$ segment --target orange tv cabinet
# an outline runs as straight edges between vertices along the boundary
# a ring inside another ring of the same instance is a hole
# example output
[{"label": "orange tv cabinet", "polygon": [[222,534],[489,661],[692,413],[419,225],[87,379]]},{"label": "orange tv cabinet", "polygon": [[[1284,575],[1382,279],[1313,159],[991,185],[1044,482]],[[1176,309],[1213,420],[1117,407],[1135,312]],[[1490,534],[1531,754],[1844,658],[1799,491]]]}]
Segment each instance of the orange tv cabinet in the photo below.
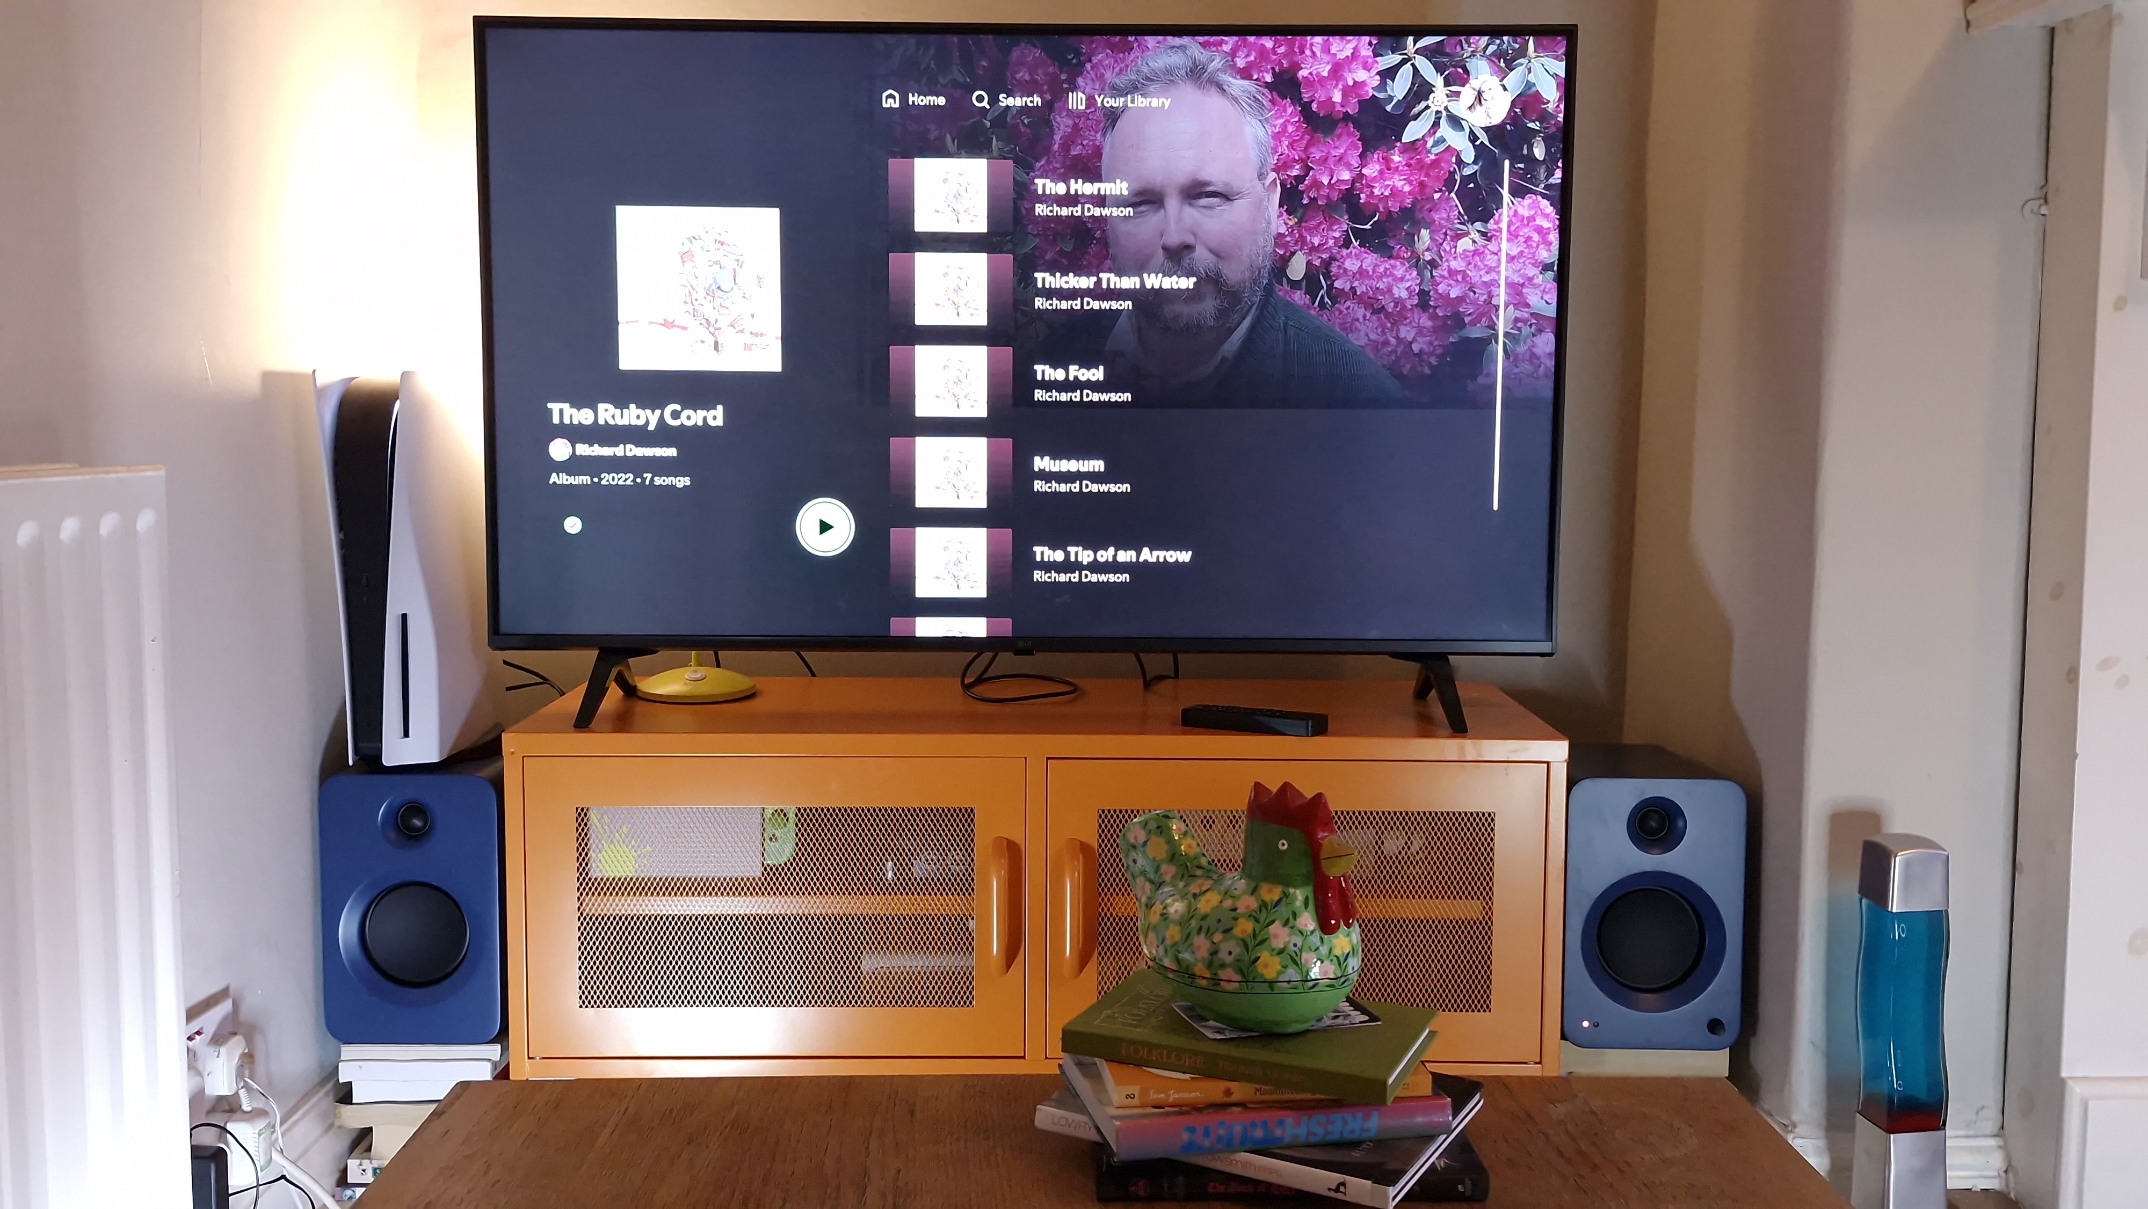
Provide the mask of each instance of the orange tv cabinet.
[{"label": "orange tv cabinet", "polygon": [[[1359,995],[1439,1008],[1432,1058],[1460,1072],[1557,1073],[1567,741],[1490,685],[1462,686],[1471,734],[1456,736],[1400,681],[1167,681],[1144,693],[1137,680],[1090,680],[1075,700],[997,706],[966,700],[953,679],[764,679],[757,697],[720,705],[665,705],[611,696],[589,730],[572,730],[573,695],[512,728],[504,738],[510,1069],[513,1078],[726,1074],[1046,1072],[1056,1066],[1059,1027],[1139,964],[1129,891],[1116,854],[1116,835],[1133,814],[1168,807],[1185,812],[1226,867],[1242,852],[1244,804],[1254,780],[1326,793],[1361,859],[1353,875],[1366,953]],[[1183,729],[1179,708],[1201,702],[1327,712],[1327,735],[1301,738]]]}]

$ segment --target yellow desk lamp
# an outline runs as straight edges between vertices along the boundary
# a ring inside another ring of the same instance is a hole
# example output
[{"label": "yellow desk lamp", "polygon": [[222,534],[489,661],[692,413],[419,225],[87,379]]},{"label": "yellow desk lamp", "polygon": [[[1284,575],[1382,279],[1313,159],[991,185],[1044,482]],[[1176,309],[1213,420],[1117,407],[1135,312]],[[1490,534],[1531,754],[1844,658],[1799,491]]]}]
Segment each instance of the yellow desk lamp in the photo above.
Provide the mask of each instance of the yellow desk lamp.
[{"label": "yellow desk lamp", "polygon": [[665,703],[718,703],[742,699],[753,695],[758,690],[755,681],[746,675],[703,662],[701,651],[691,652],[689,664],[643,677],[633,683],[634,693],[642,698]]}]

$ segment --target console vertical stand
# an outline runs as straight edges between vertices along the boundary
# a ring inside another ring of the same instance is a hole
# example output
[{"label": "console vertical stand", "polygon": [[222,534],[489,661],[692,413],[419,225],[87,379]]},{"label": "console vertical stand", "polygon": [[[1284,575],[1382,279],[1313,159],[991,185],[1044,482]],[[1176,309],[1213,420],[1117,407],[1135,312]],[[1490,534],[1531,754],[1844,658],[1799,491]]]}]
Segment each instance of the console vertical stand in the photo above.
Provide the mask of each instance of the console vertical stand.
[{"label": "console vertical stand", "polygon": [[614,673],[631,658],[658,653],[650,648],[624,648],[606,647],[598,649],[574,722],[574,729],[587,729],[591,724],[606,695]]},{"label": "console vertical stand", "polygon": [[1450,657],[1442,654],[1429,656],[1401,655],[1392,657],[1417,664],[1418,673],[1412,695],[1414,700],[1424,701],[1435,692],[1448,727],[1455,734],[1468,734],[1468,726]]}]

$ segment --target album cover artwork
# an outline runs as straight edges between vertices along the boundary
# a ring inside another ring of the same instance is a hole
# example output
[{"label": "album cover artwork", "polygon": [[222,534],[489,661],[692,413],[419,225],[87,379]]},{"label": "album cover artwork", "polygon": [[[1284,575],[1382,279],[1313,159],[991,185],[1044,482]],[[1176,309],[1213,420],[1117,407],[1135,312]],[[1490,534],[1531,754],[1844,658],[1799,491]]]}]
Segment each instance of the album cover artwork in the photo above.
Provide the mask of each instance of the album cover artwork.
[{"label": "album cover artwork", "polygon": [[915,438],[914,505],[919,508],[983,508],[987,506],[988,486],[988,439],[981,437],[921,437]]},{"label": "album cover artwork", "polygon": [[922,326],[986,326],[989,320],[988,255],[981,253],[942,253],[920,252],[914,256],[915,324]]},{"label": "album cover artwork", "polygon": [[985,418],[988,411],[988,348],[984,346],[947,346],[919,345],[914,352],[915,396],[915,416],[931,418]]},{"label": "album cover artwork", "polygon": [[619,369],[636,370],[781,372],[780,210],[752,207],[621,206],[616,207]]},{"label": "album cover artwork", "polygon": [[979,638],[988,637],[988,618],[981,617],[918,617],[914,619],[914,636],[924,638]]},{"label": "album cover artwork", "polygon": [[920,527],[915,530],[915,595],[920,598],[985,598],[988,593],[988,530],[984,528],[944,528]]},{"label": "album cover artwork", "polygon": [[941,158],[913,160],[914,230],[918,232],[983,233],[988,232],[988,159]]}]

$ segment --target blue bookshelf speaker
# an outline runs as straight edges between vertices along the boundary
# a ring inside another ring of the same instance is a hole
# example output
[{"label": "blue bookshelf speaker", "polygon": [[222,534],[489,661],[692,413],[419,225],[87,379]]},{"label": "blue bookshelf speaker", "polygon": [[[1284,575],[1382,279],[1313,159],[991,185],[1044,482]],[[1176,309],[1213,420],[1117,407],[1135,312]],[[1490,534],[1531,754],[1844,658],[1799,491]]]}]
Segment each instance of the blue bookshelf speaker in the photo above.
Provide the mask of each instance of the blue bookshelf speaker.
[{"label": "blue bookshelf speaker", "polygon": [[1566,1040],[1581,1048],[1707,1051],[1727,1048],[1740,1033],[1747,820],[1747,799],[1738,785],[1657,747],[1575,745],[1569,764],[1563,1030]]},{"label": "blue bookshelf speaker", "polygon": [[502,1032],[504,989],[502,950],[502,826],[496,759],[466,771],[351,773],[330,778],[319,790],[319,823],[324,1007],[328,1032],[345,1044],[459,1044],[491,1042]]}]

